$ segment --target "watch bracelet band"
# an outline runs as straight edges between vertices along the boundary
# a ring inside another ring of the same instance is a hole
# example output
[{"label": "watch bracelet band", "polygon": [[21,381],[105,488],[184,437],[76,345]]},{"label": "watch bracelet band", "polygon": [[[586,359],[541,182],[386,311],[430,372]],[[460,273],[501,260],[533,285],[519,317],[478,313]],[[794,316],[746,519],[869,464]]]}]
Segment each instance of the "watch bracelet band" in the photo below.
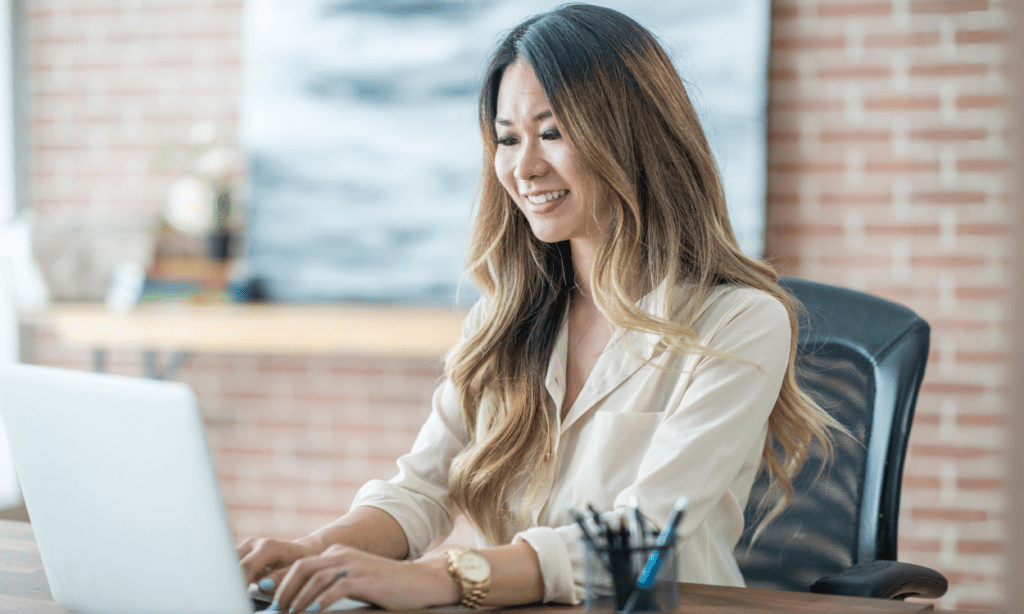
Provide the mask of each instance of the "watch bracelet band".
[{"label": "watch bracelet band", "polygon": [[458,571],[457,564],[460,555],[468,549],[449,549],[444,552],[448,559],[448,570],[459,586],[460,593],[462,598],[458,605],[465,607],[475,609],[479,609],[483,600],[486,596],[489,589],[489,582],[481,586],[475,586],[467,592],[467,582]]},{"label": "watch bracelet band", "polygon": [[485,598],[487,591],[479,587],[477,587],[472,589],[469,593],[464,595],[460,603],[462,606],[475,609],[479,609],[484,598]]}]

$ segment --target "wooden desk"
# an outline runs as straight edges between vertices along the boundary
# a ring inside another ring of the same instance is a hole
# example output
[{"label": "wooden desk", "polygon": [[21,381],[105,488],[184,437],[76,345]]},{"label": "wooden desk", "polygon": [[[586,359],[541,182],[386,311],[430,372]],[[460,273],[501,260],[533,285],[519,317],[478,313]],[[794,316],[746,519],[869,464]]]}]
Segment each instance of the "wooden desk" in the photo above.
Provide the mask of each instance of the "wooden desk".
[{"label": "wooden desk", "polygon": [[0,524],[0,612],[24,612],[28,614],[56,614],[66,612],[53,602],[46,579],[31,527],[28,523],[2,520]]},{"label": "wooden desk", "polygon": [[[872,614],[921,612],[932,609],[930,605],[869,599],[753,589],[745,589],[680,583],[679,611],[689,614],[723,614],[727,612],[772,613],[847,613]],[[0,521],[0,611],[30,614],[55,614],[65,612],[52,601],[30,524],[11,521]],[[582,606],[557,606],[529,606],[510,609],[517,614],[545,614],[568,613],[583,614]],[[432,612],[469,612],[458,608],[442,608]]]}]

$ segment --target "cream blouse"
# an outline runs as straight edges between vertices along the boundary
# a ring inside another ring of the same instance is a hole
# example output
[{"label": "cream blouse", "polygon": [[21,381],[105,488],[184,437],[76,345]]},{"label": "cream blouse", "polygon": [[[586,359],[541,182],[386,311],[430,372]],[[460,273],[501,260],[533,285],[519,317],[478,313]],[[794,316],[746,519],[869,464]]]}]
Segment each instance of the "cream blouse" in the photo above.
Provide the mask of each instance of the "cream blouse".
[{"label": "cream blouse", "polygon": [[[527,525],[509,529],[537,551],[543,579],[545,602],[579,603],[583,596],[580,533],[564,506],[568,502],[581,509],[590,504],[602,511],[624,507],[634,494],[644,515],[660,525],[665,522],[676,499],[684,494],[691,502],[679,531],[678,570],[679,581],[738,586],[745,585],[732,552],[744,528],[743,513],[765,444],[768,418],[779,393],[791,346],[789,317],[782,303],[758,290],[723,285],[705,303],[695,327],[700,344],[750,361],[668,353],[660,336],[617,329],[563,421],[554,429],[556,464],[530,510]],[[449,465],[469,440],[454,387],[446,379],[433,394],[432,410],[410,452],[397,460],[399,474],[388,481],[374,480],[361,487],[352,506],[378,507],[397,519],[408,539],[409,558],[417,558],[450,534],[457,513],[447,496]],[[563,322],[546,373],[550,420],[558,421],[564,396],[568,326]],[[641,308],[664,318],[663,286],[640,301]],[[483,323],[487,305],[474,305],[463,326],[464,338]]]}]

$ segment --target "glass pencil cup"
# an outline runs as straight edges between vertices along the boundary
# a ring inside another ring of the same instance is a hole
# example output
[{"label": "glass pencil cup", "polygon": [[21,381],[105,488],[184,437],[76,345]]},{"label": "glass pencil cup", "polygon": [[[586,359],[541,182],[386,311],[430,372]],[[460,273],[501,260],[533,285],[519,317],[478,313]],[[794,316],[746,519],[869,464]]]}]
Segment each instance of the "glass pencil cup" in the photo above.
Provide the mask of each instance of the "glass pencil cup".
[{"label": "glass pencil cup", "polygon": [[626,614],[637,612],[672,612],[677,609],[678,594],[676,543],[674,538],[661,547],[654,546],[653,536],[649,545],[621,547],[583,542],[584,605],[588,612],[620,612]]}]

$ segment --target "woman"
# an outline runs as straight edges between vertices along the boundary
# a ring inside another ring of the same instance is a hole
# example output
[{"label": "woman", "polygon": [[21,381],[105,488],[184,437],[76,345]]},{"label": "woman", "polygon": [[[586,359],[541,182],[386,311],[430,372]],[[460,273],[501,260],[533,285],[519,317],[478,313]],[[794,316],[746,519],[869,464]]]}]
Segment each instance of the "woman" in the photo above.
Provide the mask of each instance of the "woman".
[{"label": "woman", "polygon": [[[280,609],[319,609],[347,596],[395,610],[444,604],[507,605],[542,601],[579,602],[582,579],[579,533],[564,504],[619,509],[634,495],[648,517],[661,521],[681,494],[691,501],[679,534],[679,580],[734,585],[744,584],[732,553],[743,529],[743,512],[755,474],[764,461],[782,495],[768,517],[789,501],[790,479],[815,438],[827,447],[832,420],[798,390],[794,377],[796,309],[768,266],[743,256],[733,237],[715,164],[694,110],[669,59],[649,32],[619,12],[586,5],[570,5],[528,20],[511,31],[491,60],[480,96],[480,121],[486,156],[479,210],[468,253],[468,268],[484,297],[467,315],[462,340],[446,361],[446,379],[434,395],[432,412],[394,479],[365,484],[347,515],[311,535],[294,541],[249,540],[238,548],[247,579],[273,591]],[[470,517],[487,549],[419,558],[447,535],[460,511]]]}]

